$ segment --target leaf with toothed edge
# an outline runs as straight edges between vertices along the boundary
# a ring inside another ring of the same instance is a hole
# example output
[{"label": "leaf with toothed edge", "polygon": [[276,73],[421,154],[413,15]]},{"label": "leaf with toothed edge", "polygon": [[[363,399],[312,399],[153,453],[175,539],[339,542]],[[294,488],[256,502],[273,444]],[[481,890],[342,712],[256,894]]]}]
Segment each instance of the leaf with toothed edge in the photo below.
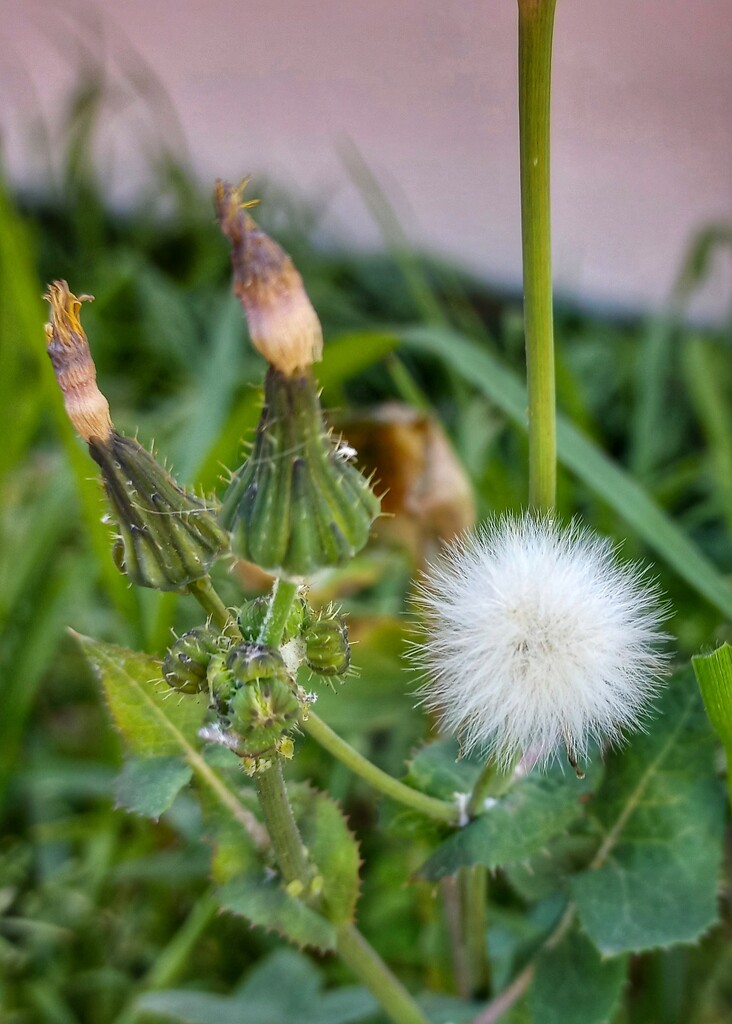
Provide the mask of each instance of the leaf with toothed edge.
[{"label": "leaf with toothed edge", "polygon": [[181,751],[181,739],[192,741],[201,725],[206,710],[205,703],[195,697],[178,695],[162,681],[160,662],[152,657],[71,632],[79,643],[88,661],[101,683],[114,723],[133,754],[145,757],[161,757],[179,755]]},{"label": "leaf with toothed edge", "polygon": [[[257,844],[266,841],[266,832],[230,784],[208,763],[198,748],[198,731],[206,710],[204,702],[192,696],[181,697],[162,683],[159,662],[149,656],[73,633],[102,686],[114,723],[134,756],[141,759],[180,758],[188,764],[202,787],[236,824],[240,842],[244,843],[244,833]],[[171,795],[173,770],[168,767],[167,796]],[[153,801],[158,808],[164,796],[159,792]]]},{"label": "leaf with toothed edge", "polygon": [[335,948],[336,935],[335,926],[352,921],[359,892],[359,855],[358,846],[337,804],[328,797],[303,785],[295,785],[289,788],[294,812],[311,862],[315,865],[322,889],[319,897],[322,914],[302,900],[290,894],[275,871],[261,864],[251,849],[242,845],[237,831],[217,814],[208,821],[214,847],[213,876],[220,886],[218,894],[223,908],[246,917],[253,924],[276,932],[299,947],[310,947],[325,951]]},{"label": "leaf with toothed edge", "polygon": [[359,847],[355,838],[348,828],[346,820],[337,804],[325,794],[307,790],[294,801],[294,810],[299,823],[304,843],[323,880],[323,897],[328,909],[328,917],[337,924],[353,922],[360,889],[359,873],[360,863]]},{"label": "leaf with toothed edge", "polygon": [[478,864],[491,869],[525,860],[543,849],[548,842],[567,828],[583,813],[583,801],[598,784],[602,773],[602,767],[597,759],[589,765],[584,779],[579,780],[556,763],[547,773],[534,772],[514,782],[509,790],[476,819],[444,840],[420,869],[419,876],[431,880],[454,874],[460,867]]},{"label": "leaf with toothed edge", "polygon": [[647,734],[636,737],[627,749],[611,758],[595,812],[604,835],[591,868],[573,877],[572,890],[581,924],[601,953],[608,955],[665,947],[698,939],[718,920],[717,894],[725,818],[725,801],[714,767],[715,742],[689,669],[679,673],[669,684]]}]

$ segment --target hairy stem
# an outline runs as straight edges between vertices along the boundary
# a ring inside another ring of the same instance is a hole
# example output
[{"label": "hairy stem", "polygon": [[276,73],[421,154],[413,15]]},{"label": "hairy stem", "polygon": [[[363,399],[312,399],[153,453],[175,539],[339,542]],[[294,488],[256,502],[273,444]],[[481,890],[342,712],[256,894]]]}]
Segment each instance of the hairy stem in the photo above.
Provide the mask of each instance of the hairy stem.
[{"label": "hairy stem", "polygon": [[257,791],[265,822],[277,863],[286,882],[300,881],[304,886],[309,882],[311,873],[305,849],[294,817],[285,786],[280,759],[276,757],[269,769],[256,775],[255,780]]},{"label": "hairy stem", "polygon": [[529,407],[529,503],[536,510],[550,510],[556,499],[556,422],[550,219],[550,93],[553,23],[556,0],[518,0],[519,26],[519,119],[524,309]]},{"label": "hairy stem", "polygon": [[306,720],[302,721],[302,727],[322,746],[338,760],[380,792],[398,802],[432,818],[454,825],[458,824],[459,816],[458,808],[452,803],[429,796],[402,783],[376,766],[352,747],[315,714],[311,712]]},{"label": "hairy stem", "polygon": [[259,643],[276,649],[281,643],[288,617],[299,588],[297,584],[281,579],[277,579],[274,584],[269,608],[258,639]]},{"label": "hairy stem", "polygon": [[241,639],[241,634],[235,619],[231,615],[213,586],[210,577],[205,577],[188,585],[188,591],[200,604],[212,622],[233,639]]}]

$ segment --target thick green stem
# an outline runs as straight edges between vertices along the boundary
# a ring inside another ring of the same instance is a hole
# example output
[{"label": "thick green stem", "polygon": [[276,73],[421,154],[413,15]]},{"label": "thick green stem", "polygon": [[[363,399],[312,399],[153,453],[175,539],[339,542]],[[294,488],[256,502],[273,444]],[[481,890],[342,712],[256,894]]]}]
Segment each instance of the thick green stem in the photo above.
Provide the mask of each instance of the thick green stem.
[{"label": "thick green stem", "polygon": [[386,1013],[395,1024],[428,1024],[428,1020],[410,994],[392,973],[373,948],[353,925],[347,924],[339,927],[337,949],[341,958],[357,977],[376,997]]},{"label": "thick green stem", "polygon": [[554,506],[556,498],[556,425],[550,217],[550,95],[553,23],[556,0],[518,0],[519,20],[519,111],[524,311],[529,404],[529,502],[534,509],[547,511]]},{"label": "thick green stem", "polygon": [[488,886],[487,871],[482,865],[473,865],[461,869],[459,877],[462,929],[465,944],[469,992],[471,998],[485,998],[489,989],[489,963],[486,942],[487,919],[486,912]]},{"label": "thick green stem", "polygon": [[311,873],[306,854],[292,811],[284,782],[280,760],[277,756],[269,769],[255,776],[256,786],[265,822],[277,863],[286,882],[300,881],[304,888],[309,881]]},{"label": "thick green stem", "polygon": [[299,588],[297,584],[279,578],[274,584],[269,608],[258,639],[259,643],[270,647],[279,648],[291,608]]},{"label": "thick green stem", "polygon": [[188,585],[188,592],[198,601],[213,623],[234,639],[242,637],[235,619],[231,615],[213,586],[209,577],[205,577]]},{"label": "thick green stem", "polygon": [[458,824],[459,812],[456,805],[424,794],[400,782],[377,767],[338,735],[312,711],[301,725],[320,745],[351,770],[383,794],[398,802],[430,817],[452,824]]}]

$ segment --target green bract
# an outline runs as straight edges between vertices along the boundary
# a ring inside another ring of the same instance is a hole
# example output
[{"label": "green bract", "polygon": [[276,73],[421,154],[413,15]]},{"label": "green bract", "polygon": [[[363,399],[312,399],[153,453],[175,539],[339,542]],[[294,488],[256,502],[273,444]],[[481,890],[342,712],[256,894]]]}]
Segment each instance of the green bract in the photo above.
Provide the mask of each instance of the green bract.
[{"label": "green bract", "polygon": [[366,543],[370,528],[381,508],[367,480],[350,461],[350,453],[333,441],[325,426],[314,377],[309,371],[290,377],[270,368],[265,381],[265,402],[251,455],[233,478],[221,509],[221,522],[231,532],[234,551],[242,557],[275,574],[292,579],[307,578],[320,569],[346,564]]},{"label": "green bract", "polygon": [[115,557],[118,567],[137,585],[164,591],[180,590],[190,583],[206,576],[212,563],[228,546],[227,535],[219,524],[214,513],[203,500],[182,490],[148,452],[136,440],[113,433],[105,440],[90,439],[89,452],[100,468],[120,538]]}]

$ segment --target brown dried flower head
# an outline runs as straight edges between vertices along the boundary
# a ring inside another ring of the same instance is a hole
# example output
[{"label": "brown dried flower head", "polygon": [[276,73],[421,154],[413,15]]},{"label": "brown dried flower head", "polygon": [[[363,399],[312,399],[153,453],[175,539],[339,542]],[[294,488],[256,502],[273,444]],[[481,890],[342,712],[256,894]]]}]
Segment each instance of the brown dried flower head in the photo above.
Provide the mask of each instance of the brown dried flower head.
[{"label": "brown dried flower head", "polygon": [[234,291],[244,307],[252,343],[270,364],[288,377],[306,369],[322,357],[323,338],[321,325],[303,285],[301,277],[287,253],[261,230],[248,212],[248,207],[255,204],[243,202],[243,194],[248,178],[237,187],[221,181],[216,183],[215,200],[218,221],[232,248],[231,256],[234,275]]},{"label": "brown dried flower head", "polygon": [[84,295],[78,297],[71,293],[66,281],[54,281],[49,287],[44,297],[50,304],[51,322],[46,324],[47,349],[62,393],[67,414],[79,435],[87,442],[94,440],[105,441],[110,437],[113,431],[107,400],[98,388],[96,381],[96,372],[86,335],[78,318],[82,302],[92,300],[92,296]]}]

